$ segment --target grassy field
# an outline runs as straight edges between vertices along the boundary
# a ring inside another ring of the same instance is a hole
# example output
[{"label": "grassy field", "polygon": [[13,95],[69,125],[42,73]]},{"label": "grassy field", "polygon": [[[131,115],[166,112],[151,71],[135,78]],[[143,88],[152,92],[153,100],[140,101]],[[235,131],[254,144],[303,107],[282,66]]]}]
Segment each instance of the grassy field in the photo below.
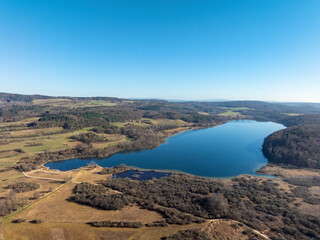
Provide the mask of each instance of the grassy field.
[{"label": "grassy field", "polygon": [[223,116],[237,116],[241,115],[240,112],[236,112],[231,110],[229,110],[223,113],[218,114],[218,115]]},{"label": "grassy field", "polygon": [[243,107],[221,107],[219,108],[224,110],[226,111],[217,115],[224,116],[233,116],[231,117],[241,116],[241,113],[239,111],[245,110],[249,110],[249,108]]}]

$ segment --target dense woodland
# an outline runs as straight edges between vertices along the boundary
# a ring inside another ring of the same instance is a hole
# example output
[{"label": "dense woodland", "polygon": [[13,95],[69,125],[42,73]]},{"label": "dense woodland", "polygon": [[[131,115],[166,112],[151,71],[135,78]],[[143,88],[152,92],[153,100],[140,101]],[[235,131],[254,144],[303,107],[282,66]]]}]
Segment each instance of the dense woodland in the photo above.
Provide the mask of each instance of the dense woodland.
[{"label": "dense woodland", "polygon": [[267,137],[264,142],[263,147],[263,151],[265,155],[271,163],[286,164],[295,165],[295,166],[311,168],[320,168],[320,125],[316,124],[311,125],[301,125],[290,127],[286,129],[276,132]]}]

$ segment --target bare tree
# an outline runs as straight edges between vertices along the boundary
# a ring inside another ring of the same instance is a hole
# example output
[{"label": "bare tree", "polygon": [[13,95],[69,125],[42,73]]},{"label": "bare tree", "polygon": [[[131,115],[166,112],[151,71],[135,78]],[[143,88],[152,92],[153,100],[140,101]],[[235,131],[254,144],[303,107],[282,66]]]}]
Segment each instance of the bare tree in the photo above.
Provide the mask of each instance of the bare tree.
[{"label": "bare tree", "polygon": [[39,199],[41,195],[40,194],[38,191],[35,191],[34,194],[34,199]]}]

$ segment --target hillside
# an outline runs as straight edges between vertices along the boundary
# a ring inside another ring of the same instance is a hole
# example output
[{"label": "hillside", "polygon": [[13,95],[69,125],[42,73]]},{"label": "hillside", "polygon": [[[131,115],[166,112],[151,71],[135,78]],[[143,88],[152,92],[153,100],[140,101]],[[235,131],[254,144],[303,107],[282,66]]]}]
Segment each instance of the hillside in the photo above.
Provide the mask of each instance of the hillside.
[{"label": "hillside", "polygon": [[299,167],[316,168],[320,169],[320,125],[313,124],[315,125],[300,125],[287,128],[288,129],[281,130],[272,134],[265,139],[263,146],[263,152],[268,159],[272,163],[285,164],[294,165]]}]

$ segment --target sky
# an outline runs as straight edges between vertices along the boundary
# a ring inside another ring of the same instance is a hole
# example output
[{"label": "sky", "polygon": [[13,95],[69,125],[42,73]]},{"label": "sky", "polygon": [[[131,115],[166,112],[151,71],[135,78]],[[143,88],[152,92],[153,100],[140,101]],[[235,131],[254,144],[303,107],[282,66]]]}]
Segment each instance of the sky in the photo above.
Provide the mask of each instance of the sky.
[{"label": "sky", "polygon": [[127,98],[151,98],[197,100],[225,99],[232,100],[301,101],[320,103],[320,0],[314,0],[74,0],[0,0],[0,92],[62,96],[105,96]]}]

